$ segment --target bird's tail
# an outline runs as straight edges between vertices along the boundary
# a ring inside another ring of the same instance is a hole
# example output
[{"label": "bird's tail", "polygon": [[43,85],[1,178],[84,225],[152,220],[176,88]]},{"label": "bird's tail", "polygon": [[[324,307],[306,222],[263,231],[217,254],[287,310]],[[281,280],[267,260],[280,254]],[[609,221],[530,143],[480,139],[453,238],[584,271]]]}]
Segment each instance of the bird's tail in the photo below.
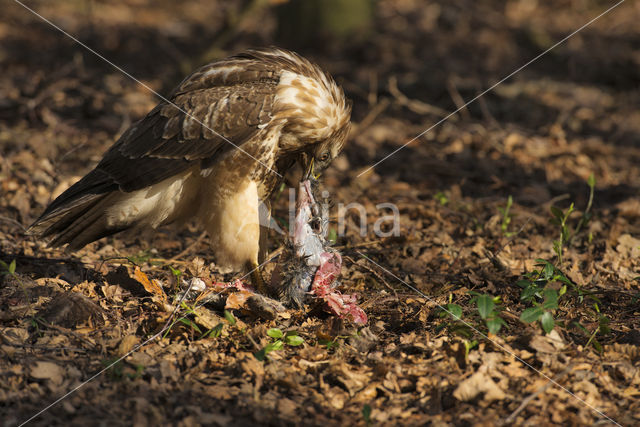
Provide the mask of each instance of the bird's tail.
[{"label": "bird's tail", "polygon": [[98,176],[95,170],[60,195],[27,230],[27,234],[43,237],[54,236],[49,245],[56,247],[69,243],[69,250],[76,250],[100,238],[122,231],[123,227],[115,227],[107,225],[106,211],[111,206],[117,194],[112,191],[116,188],[112,184]]},{"label": "bird's tail", "polygon": [[87,244],[99,239],[122,231],[121,227],[116,228],[108,226],[105,213],[112,204],[112,193],[106,194],[90,195],[77,200],[71,205],[44,214],[27,229],[27,234],[41,236],[41,237],[54,236],[49,245],[56,247],[69,244],[68,250],[78,250]]}]

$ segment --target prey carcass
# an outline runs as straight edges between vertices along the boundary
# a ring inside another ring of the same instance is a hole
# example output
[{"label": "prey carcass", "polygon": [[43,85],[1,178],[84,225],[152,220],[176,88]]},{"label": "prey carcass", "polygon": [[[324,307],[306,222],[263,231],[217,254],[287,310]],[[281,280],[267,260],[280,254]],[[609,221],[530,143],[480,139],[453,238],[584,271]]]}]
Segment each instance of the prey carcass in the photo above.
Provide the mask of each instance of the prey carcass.
[{"label": "prey carcass", "polygon": [[356,303],[356,295],[345,295],[336,289],[342,266],[342,258],[336,250],[330,247],[330,243],[327,239],[329,220],[329,214],[326,201],[322,204],[317,196],[318,186],[316,180],[304,180],[299,185],[296,202],[295,219],[292,228],[291,237],[274,273],[271,282],[272,287],[283,302],[302,307],[306,300],[315,300],[324,303],[329,312],[352,321],[357,324],[364,324],[368,321],[366,314]]}]

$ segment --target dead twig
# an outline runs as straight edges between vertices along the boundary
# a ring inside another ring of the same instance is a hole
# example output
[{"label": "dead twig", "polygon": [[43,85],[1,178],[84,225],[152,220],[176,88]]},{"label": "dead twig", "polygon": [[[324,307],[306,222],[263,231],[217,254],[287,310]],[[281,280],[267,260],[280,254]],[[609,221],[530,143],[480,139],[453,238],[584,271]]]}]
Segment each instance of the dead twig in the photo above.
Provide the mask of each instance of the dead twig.
[{"label": "dead twig", "polygon": [[[399,90],[397,84],[397,78],[394,76],[390,76],[388,83],[388,87],[389,91],[394,97],[399,104],[418,114],[424,115],[425,114],[432,114],[442,118],[449,116],[450,113],[440,108],[415,99],[410,99]],[[449,119],[454,122],[457,118],[453,116]]]},{"label": "dead twig", "polygon": [[34,317],[33,320],[42,326],[52,329],[61,333],[65,335],[70,336],[81,342],[87,343],[91,345],[94,349],[98,349],[98,345],[89,341],[85,337],[80,334],[66,328],[61,327],[45,321],[37,317]]},{"label": "dead twig", "polygon": [[0,221],[3,221],[12,224],[16,225],[21,229],[23,233],[27,230],[26,229],[21,223],[16,220],[6,216],[0,215]]},{"label": "dead twig", "polygon": [[203,240],[206,235],[206,231],[203,231],[195,241],[182,251],[178,254],[169,259],[168,261],[174,261],[182,258],[188,254]]},{"label": "dead twig", "polygon": [[465,102],[458,90],[454,82],[454,78],[450,77],[447,81],[446,87],[449,94],[460,113],[466,121],[470,119],[470,114],[465,104]]},{"label": "dead twig", "polygon": [[348,256],[345,256],[344,259],[349,261],[353,264],[359,267],[363,268],[372,274],[382,282],[387,289],[388,289],[393,293],[396,300],[400,301],[396,290],[377,272],[369,267],[365,264],[357,264],[355,260]]}]

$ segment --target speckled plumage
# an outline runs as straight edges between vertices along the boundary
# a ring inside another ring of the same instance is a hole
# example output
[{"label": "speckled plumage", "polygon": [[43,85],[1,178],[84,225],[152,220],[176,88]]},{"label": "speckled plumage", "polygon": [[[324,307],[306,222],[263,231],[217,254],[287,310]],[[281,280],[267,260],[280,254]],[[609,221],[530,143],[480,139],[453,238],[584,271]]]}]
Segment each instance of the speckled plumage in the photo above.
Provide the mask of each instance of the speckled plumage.
[{"label": "speckled plumage", "polygon": [[58,247],[68,243],[70,249],[77,249],[99,238],[138,226],[157,226],[193,217],[197,218],[209,232],[216,261],[223,270],[239,270],[244,264],[257,262],[259,239],[258,203],[268,199],[282,174],[297,160],[315,158],[317,167],[323,167],[340,152],[348,134],[350,109],[342,91],[330,76],[297,54],[277,48],[253,50],[204,66],[185,79],[169,96],[171,103],[163,102],[125,132],[107,152],[96,168],[58,197],[29,229],[30,234],[54,237],[50,244]]}]

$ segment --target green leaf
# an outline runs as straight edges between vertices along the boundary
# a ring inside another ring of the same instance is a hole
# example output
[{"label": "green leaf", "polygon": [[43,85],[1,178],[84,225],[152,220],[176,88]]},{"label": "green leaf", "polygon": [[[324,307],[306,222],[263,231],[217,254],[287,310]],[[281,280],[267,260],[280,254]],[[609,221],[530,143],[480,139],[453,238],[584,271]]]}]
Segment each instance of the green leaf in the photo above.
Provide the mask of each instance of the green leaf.
[{"label": "green leaf", "polygon": [[275,339],[278,339],[283,337],[284,335],[282,331],[280,329],[276,328],[271,328],[267,330],[267,335]]},{"label": "green leaf", "polygon": [[532,285],[522,291],[520,298],[523,301],[529,301],[540,292],[540,288],[537,286],[532,284]]},{"label": "green leaf", "polygon": [[227,321],[231,326],[235,326],[237,322],[235,318],[231,312],[227,310],[224,311],[224,316]]},{"label": "green leaf", "polygon": [[558,292],[553,289],[545,289],[543,292],[545,299],[541,307],[548,310],[554,310],[558,308]]},{"label": "green leaf", "polygon": [[473,340],[471,341],[466,341],[464,342],[465,350],[465,359],[468,355],[470,350],[477,346],[478,345],[478,341],[477,340]]},{"label": "green leaf", "polygon": [[284,346],[283,342],[281,340],[277,340],[273,342],[268,344],[265,348],[266,353],[268,353],[272,351],[276,351],[281,350]]},{"label": "green leaf", "polygon": [[16,261],[15,259],[9,264],[8,269],[9,274],[14,274],[16,269]]},{"label": "green leaf", "polygon": [[575,321],[571,324],[579,329],[586,335],[590,335],[590,332],[582,325],[579,322]]},{"label": "green leaf", "polygon": [[297,346],[301,345],[304,341],[304,339],[298,335],[288,335],[286,336],[285,337],[285,343],[290,346]]},{"label": "green leaf", "polygon": [[191,327],[199,333],[202,334],[201,330],[199,328],[195,323],[188,319],[184,318],[179,318],[178,321],[186,325]]},{"label": "green leaf", "polygon": [[469,327],[465,325],[461,325],[454,327],[451,329],[451,333],[466,338],[470,338],[473,334],[472,330]]},{"label": "green leaf", "polygon": [[446,310],[454,319],[459,320],[461,319],[462,313],[462,309],[459,305],[455,304],[447,304],[446,306]]},{"label": "green leaf", "polygon": [[588,178],[587,183],[590,188],[596,187],[595,186],[596,182],[595,177],[593,173],[592,172]]},{"label": "green leaf", "polygon": [[609,326],[610,321],[608,317],[602,315],[599,319],[599,329],[602,334],[607,334],[611,332],[611,330]]},{"label": "green leaf", "polygon": [[338,237],[336,229],[332,228],[329,229],[328,237],[328,241],[332,244],[334,244],[337,240]]},{"label": "green leaf", "polygon": [[486,321],[487,327],[489,332],[496,335],[504,324],[506,327],[506,322],[500,317],[497,315]]},{"label": "green leaf", "polygon": [[603,349],[601,344],[596,340],[594,339],[591,344],[597,352],[602,353]]},{"label": "green leaf", "polygon": [[372,424],[371,417],[372,407],[368,404],[364,404],[362,411],[362,415],[366,425],[368,426]]},{"label": "green leaf", "polygon": [[531,307],[526,309],[521,313],[520,320],[526,323],[531,323],[538,320],[544,313],[544,310],[540,306]]},{"label": "green leaf", "polygon": [[220,337],[224,326],[223,323],[220,323],[208,331],[205,335],[206,336],[211,336],[216,338]]},{"label": "green leaf", "polygon": [[482,319],[486,319],[493,310],[494,307],[493,296],[486,294],[477,297],[476,303],[478,308],[478,311]]},{"label": "green leaf", "polygon": [[551,212],[554,217],[560,219],[558,220],[562,221],[564,217],[562,210],[555,206],[551,206],[550,209]]},{"label": "green leaf", "polygon": [[264,361],[266,358],[266,349],[263,348],[263,349],[255,353],[254,352],[254,357],[259,361]]},{"label": "green leaf", "polygon": [[173,268],[172,266],[168,266],[171,271],[172,274],[177,278],[178,278],[182,275],[182,271],[178,269]]},{"label": "green leaf", "polygon": [[546,261],[545,261],[544,265],[543,274],[544,279],[548,281],[548,280],[552,278],[555,271],[555,267],[550,263]]},{"label": "green leaf", "polygon": [[552,315],[550,311],[545,311],[540,320],[541,322],[542,327],[546,334],[550,333],[553,329],[555,325],[555,323]]}]

